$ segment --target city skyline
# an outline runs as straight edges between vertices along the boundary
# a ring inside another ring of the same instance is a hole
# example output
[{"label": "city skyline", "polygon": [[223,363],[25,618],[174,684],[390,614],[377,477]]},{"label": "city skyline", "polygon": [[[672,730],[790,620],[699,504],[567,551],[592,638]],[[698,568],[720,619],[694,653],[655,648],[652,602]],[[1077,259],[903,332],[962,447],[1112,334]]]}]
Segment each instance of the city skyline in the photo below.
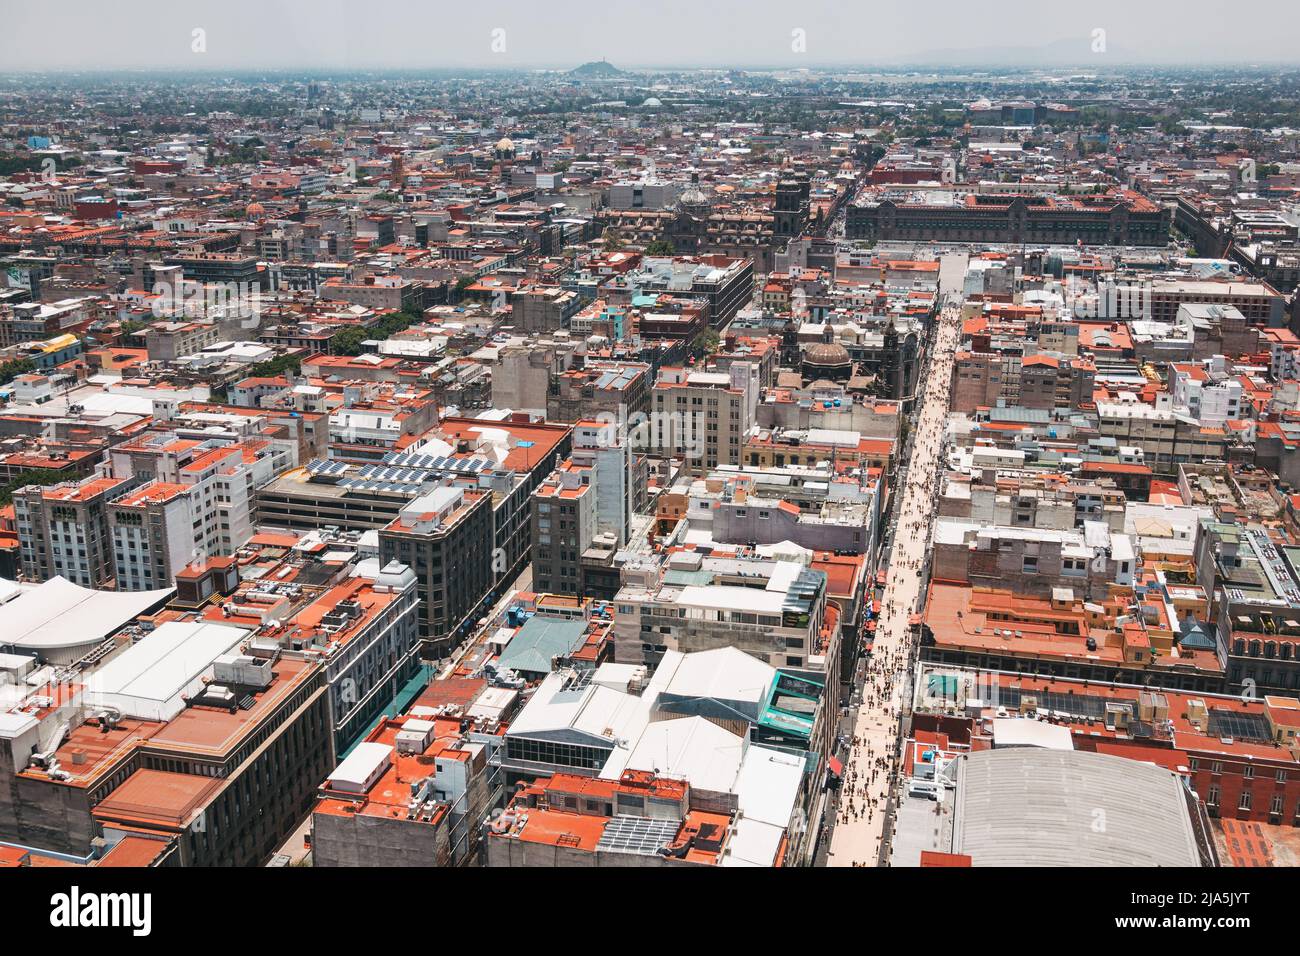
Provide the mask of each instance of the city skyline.
[{"label": "city skyline", "polygon": [[[1217,22],[1211,34],[1203,28],[1220,10],[1211,0],[1135,5],[1109,0],[1063,11],[1018,1],[996,16],[981,16],[957,0],[940,0],[921,24],[908,8],[845,7],[820,0],[796,8],[769,0],[741,5],[729,2],[706,6],[675,0],[655,5],[653,14],[625,4],[590,8],[564,0],[553,5],[466,10],[398,0],[381,8],[388,15],[365,19],[352,4],[329,0],[304,8],[293,4],[250,2],[179,4],[148,0],[132,4],[130,18],[111,5],[75,0],[55,8],[22,6],[7,10],[0,59],[12,71],[128,69],[257,69],[270,67],[335,69],[566,68],[601,58],[627,68],[676,69],[851,67],[959,64],[1044,67],[1132,65],[1300,64],[1293,37],[1287,31],[1259,32],[1252,19]],[[1258,15],[1289,16],[1292,8],[1281,0],[1265,0],[1253,8]],[[585,26],[576,32],[566,26],[580,15]],[[203,30],[202,52],[196,52],[195,30]]]},{"label": "city skyline", "polygon": [[[1292,4],[959,2],[851,7],[830,0],[460,5],[297,0],[67,3],[0,12],[0,868],[22,869],[4,900],[58,945],[66,928],[262,944],[268,921],[300,948],[348,929],[422,930],[448,908],[411,907],[421,869],[489,914],[493,943],[552,909],[585,921],[610,910],[644,936],[661,897],[610,893],[633,871],[653,870],[660,891],[707,872],[727,890],[764,876],[784,896],[814,869],[848,898],[719,914],[732,925],[826,926],[889,919],[933,936],[936,904],[971,925],[1079,932],[1249,929],[1283,913],[1284,878],[1258,892],[1259,869],[1300,867],[1300,53]],[[595,876],[588,906],[535,893],[559,869]],[[309,867],[329,909],[278,906]],[[232,868],[273,892],[229,894]],[[250,899],[261,921],[228,917]]]}]

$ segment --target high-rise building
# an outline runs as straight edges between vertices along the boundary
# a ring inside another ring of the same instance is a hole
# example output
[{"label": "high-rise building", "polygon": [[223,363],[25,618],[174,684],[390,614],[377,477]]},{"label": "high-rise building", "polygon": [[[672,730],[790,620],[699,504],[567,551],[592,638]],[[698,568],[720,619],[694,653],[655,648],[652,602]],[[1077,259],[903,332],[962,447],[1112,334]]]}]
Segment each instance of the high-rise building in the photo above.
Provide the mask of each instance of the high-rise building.
[{"label": "high-rise building", "polygon": [[692,371],[684,369],[664,369],[652,392],[652,412],[649,422],[628,429],[633,447],[653,456],[683,459],[685,469],[695,473],[712,470],[723,464],[739,464],[745,439],[753,422],[758,391],[754,368],[746,363],[733,363],[726,372]]},{"label": "high-rise building", "polygon": [[379,531],[381,562],[397,561],[415,570],[421,613],[420,628],[424,657],[445,657],[467,633],[491,592],[496,570],[507,558],[494,546],[492,496],[490,492],[442,485],[406,503],[396,518]]},{"label": "high-rise building", "polygon": [[596,492],[593,486],[594,470],[567,460],[533,492],[532,525],[534,588],[541,592],[577,595],[581,589],[581,559],[596,534]]},{"label": "high-rise building", "polygon": [[628,544],[632,515],[648,506],[647,465],[645,455],[634,453],[625,429],[616,423],[589,419],[577,421],[574,428],[570,461],[592,469],[592,481],[596,491],[596,514],[597,534],[612,534],[618,547]]},{"label": "high-rise building", "polygon": [[85,587],[106,587],[113,581],[114,566],[108,508],[109,501],[132,486],[131,479],[94,477],[86,480],[48,487],[28,486],[15,493],[14,502],[23,576],[29,581],[45,581],[57,575]]},{"label": "high-rise building", "polygon": [[[211,506],[211,486],[149,482],[108,503],[108,516],[118,590],[150,590],[170,586],[175,574],[191,563],[218,554],[219,540],[214,510]],[[205,508],[205,490],[209,506]]]}]

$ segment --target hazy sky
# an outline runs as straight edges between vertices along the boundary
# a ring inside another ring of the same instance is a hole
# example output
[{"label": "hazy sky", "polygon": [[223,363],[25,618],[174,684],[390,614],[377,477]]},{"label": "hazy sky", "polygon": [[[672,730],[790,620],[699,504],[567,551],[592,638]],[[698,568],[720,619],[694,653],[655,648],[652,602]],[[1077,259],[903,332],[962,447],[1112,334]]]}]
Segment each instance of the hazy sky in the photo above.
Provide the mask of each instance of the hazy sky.
[{"label": "hazy sky", "polygon": [[[1093,0],[1061,3],[1050,0],[838,0],[581,0],[483,0],[477,3],[415,0],[60,0],[56,3],[8,0],[0,5],[0,70],[300,68],[571,67],[588,60],[606,58],[617,66],[787,66],[895,64],[912,58],[953,59],[953,51],[972,50],[1038,65],[1118,62],[1234,63],[1300,62],[1300,4],[1293,0],[1256,0],[1236,6],[1217,0]],[[1094,30],[1105,30],[1106,53],[1093,53]],[[205,30],[206,52],[193,52],[195,28]]]}]

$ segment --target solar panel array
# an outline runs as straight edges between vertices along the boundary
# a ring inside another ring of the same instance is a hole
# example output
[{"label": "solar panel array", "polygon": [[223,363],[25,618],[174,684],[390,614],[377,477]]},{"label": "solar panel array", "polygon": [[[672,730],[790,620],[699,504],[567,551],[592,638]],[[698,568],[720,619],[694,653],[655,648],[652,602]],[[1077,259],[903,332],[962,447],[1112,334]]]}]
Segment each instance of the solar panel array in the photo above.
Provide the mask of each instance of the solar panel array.
[{"label": "solar panel array", "polygon": [[428,469],[392,467],[384,465],[367,465],[360,468],[357,473],[357,477],[372,480],[403,482],[422,481],[428,478]]},{"label": "solar panel array", "polygon": [[607,824],[597,845],[597,850],[607,850],[644,855],[654,855],[661,848],[670,844],[675,838],[680,826],[678,821],[620,815],[612,818]]},{"label": "solar panel array", "polygon": [[475,457],[467,458],[411,453],[387,454],[382,463],[361,465],[329,459],[315,459],[308,464],[307,471],[312,478],[334,478],[337,486],[354,491],[388,492],[412,496],[418,494],[447,474],[476,475],[496,470],[497,465],[489,459]]},{"label": "solar panel array", "polygon": [[462,458],[405,452],[391,453],[384,458],[384,465],[391,467],[407,467],[438,471],[453,471],[461,473],[477,473],[494,469],[495,465],[491,460],[480,458]]},{"label": "solar panel array", "polygon": [[1219,708],[1212,708],[1209,712],[1209,732],[1211,736],[1226,737],[1243,740],[1270,741],[1271,737],[1267,720],[1263,714],[1250,714]]},{"label": "solar panel array", "polygon": [[353,491],[374,491],[398,493],[414,497],[428,485],[429,481],[408,482],[386,481],[375,479],[351,478],[345,478],[338,484]]},{"label": "solar panel array", "polygon": [[340,476],[349,471],[351,467],[347,462],[324,459],[314,459],[307,467],[309,474],[316,476]]},{"label": "solar panel array", "polygon": [[1037,699],[1039,709],[1068,714],[1075,717],[1104,719],[1106,712],[1106,704],[1112,702],[1124,704],[1135,710],[1133,701],[1094,695],[1070,694],[1032,690],[1024,691],[1020,688],[1010,687],[997,687],[997,704],[1011,710],[1019,709],[1022,693],[1033,696]]}]

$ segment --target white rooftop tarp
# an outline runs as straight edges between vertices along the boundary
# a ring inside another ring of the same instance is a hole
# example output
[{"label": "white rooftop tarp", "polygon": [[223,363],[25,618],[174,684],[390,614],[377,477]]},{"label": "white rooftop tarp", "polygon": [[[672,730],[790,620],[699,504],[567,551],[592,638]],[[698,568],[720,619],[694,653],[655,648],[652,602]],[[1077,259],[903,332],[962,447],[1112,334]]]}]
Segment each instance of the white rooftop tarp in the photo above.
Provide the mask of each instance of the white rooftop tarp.
[{"label": "white rooftop tarp", "polygon": [[1074,750],[1072,733],[1068,727],[1048,723],[1044,721],[1027,718],[995,718],[993,722],[993,744],[994,748],[1015,747],[1038,747],[1057,750]]},{"label": "white rooftop tarp", "polygon": [[746,751],[734,788],[743,818],[763,822],[782,828],[788,827],[795,806],[805,770],[805,760],[803,756],[752,744]]},{"label": "white rooftop tarp", "polygon": [[0,604],[4,604],[23,593],[24,587],[17,582],[4,578],[0,578]]},{"label": "white rooftop tarp", "polygon": [[955,800],[951,852],[971,856],[974,866],[1095,867],[1191,867],[1203,865],[1202,843],[1192,817],[1194,802],[1179,774],[1150,763],[1107,754],[1022,747],[981,751],[961,756]]},{"label": "white rooftop tarp", "polygon": [[168,721],[185,708],[182,694],[193,694],[202,688],[202,678],[217,659],[239,645],[251,632],[246,628],[204,621],[164,623],[146,637],[111,660],[87,680],[86,700],[92,707],[115,707],[125,715],[147,720]]},{"label": "white rooftop tarp", "polygon": [[638,738],[647,723],[653,697],[640,697],[595,684],[589,684],[579,689],[566,689],[566,673],[556,672],[547,676],[511,724],[508,733],[517,736],[543,737],[557,742],[576,743],[593,743],[601,741],[618,747]]},{"label": "white rooftop tarp", "polygon": [[700,717],[653,722],[645,730],[626,761],[613,776],[617,778],[626,769],[650,771],[659,776],[688,781],[692,788],[715,793],[729,793],[734,785],[746,749],[744,739]]},{"label": "white rooftop tarp", "polygon": [[743,702],[749,705],[751,719],[757,718],[759,708],[776,678],[776,669],[765,662],[733,647],[722,647],[688,654],[675,651],[666,652],[653,678],[653,684],[664,694],[677,698],[695,698],[728,702]]},{"label": "white rooftop tarp", "polygon": [[691,585],[682,588],[676,601],[679,606],[719,610],[731,610],[773,615],[781,613],[786,597],[785,593],[731,585]]}]

